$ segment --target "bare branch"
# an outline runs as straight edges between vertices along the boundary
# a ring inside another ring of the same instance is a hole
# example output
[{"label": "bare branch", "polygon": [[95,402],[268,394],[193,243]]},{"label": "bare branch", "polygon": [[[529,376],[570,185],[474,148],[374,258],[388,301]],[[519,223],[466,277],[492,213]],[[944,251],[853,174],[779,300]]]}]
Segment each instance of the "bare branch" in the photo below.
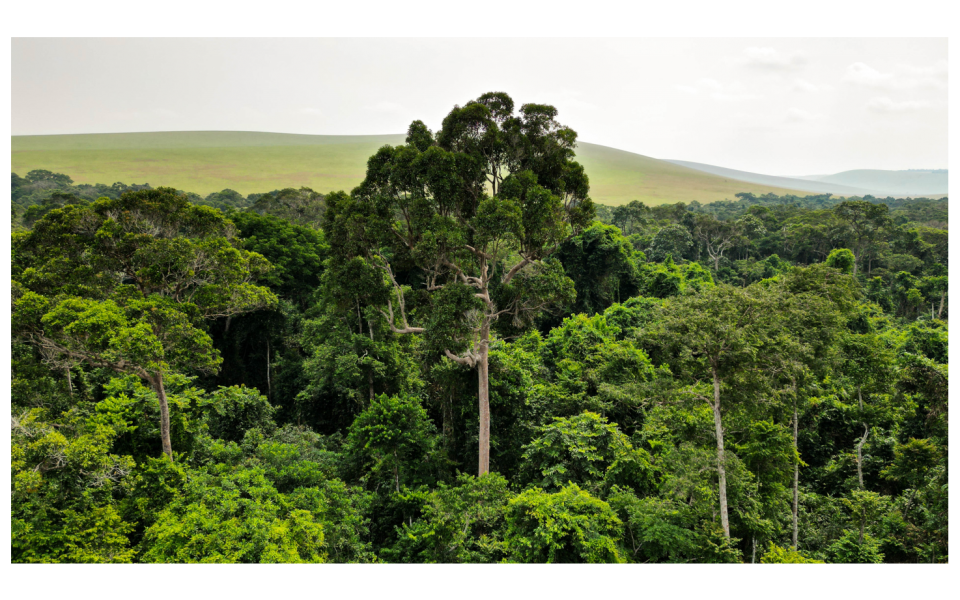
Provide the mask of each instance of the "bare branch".
[{"label": "bare branch", "polygon": [[475,353],[471,352],[466,355],[468,356],[459,356],[451,352],[447,349],[444,349],[445,356],[450,359],[459,364],[470,367],[475,367],[479,358]]}]

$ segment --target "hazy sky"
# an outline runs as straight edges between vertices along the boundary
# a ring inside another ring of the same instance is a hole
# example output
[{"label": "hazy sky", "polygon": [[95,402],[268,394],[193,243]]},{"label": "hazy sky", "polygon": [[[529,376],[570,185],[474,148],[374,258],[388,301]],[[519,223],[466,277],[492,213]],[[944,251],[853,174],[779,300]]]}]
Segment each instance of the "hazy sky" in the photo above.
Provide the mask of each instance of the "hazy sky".
[{"label": "hazy sky", "polygon": [[89,39],[15,38],[12,44],[12,135],[197,130],[234,130],[316,134],[401,134],[415,118],[436,130],[449,110],[487,91],[506,91],[518,105],[529,102],[553,104],[559,111],[558,121],[577,130],[580,139],[658,158],[680,159],[775,175],[823,174],[858,168],[897,169],[947,167],[947,42],[945,38],[761,39]]}]

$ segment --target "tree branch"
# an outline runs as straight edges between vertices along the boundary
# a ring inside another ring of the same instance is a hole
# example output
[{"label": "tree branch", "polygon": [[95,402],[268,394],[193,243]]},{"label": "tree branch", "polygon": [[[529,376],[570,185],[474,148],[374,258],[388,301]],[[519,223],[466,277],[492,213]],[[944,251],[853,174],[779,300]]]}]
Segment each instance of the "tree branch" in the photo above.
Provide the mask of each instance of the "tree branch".
[{"label": "tree branch", "polygon": [[459,364],[470,367],[475,367],[479,357],[475,353],[471,352],[466,356],[459,356],[451,352],[447,349],[444,349],[445,356],[450,359]]}]

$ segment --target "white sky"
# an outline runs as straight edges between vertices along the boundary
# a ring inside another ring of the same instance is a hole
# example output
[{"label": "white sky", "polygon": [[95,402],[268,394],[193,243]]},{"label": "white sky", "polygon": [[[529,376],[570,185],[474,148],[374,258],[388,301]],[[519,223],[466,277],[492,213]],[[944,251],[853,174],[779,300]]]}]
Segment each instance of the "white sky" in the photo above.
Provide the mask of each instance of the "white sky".
[{"label": "white sky", "polygon": [[316,134],[375,134],[404,132],[411,121],[419,118],[435,130],[454,104],[461,104],[487,91],[506,91],[517,103],[536,102],[556,105],[560,121],[578,131],[581,140],[660,158],[680,159],[769,174],[796,175],[829,173],[858,168],[947,168],[947,42],[945,38],[771,39],[190,39],[14,38],[12,45],[12,131],[13,135],[196,130],[237,130]]}]

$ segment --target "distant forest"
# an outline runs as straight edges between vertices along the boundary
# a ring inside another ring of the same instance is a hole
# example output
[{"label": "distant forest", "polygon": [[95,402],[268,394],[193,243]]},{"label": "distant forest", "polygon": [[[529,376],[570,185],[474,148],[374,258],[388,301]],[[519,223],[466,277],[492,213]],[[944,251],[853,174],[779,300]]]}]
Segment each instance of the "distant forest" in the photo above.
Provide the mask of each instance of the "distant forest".
[{"label": "distant forest", "polygon": [[208,196],[144,185],[75,185],[68,175],[41,171],[12,176],[12,556],[14,562],[301,562],[924,563],[947,562],[948,200],[737,194],[735,201],[606,207],[589,201],[589,181],[575,160],[576,134],[555,122],[556,109],[543,105],[514,106],[505,94],[489,94],[452,111],[437,133],[414,121],[403,146],[384,148],[371,157],[365,181],[350,193],[287,189],[243,196],[228,189]]}]

